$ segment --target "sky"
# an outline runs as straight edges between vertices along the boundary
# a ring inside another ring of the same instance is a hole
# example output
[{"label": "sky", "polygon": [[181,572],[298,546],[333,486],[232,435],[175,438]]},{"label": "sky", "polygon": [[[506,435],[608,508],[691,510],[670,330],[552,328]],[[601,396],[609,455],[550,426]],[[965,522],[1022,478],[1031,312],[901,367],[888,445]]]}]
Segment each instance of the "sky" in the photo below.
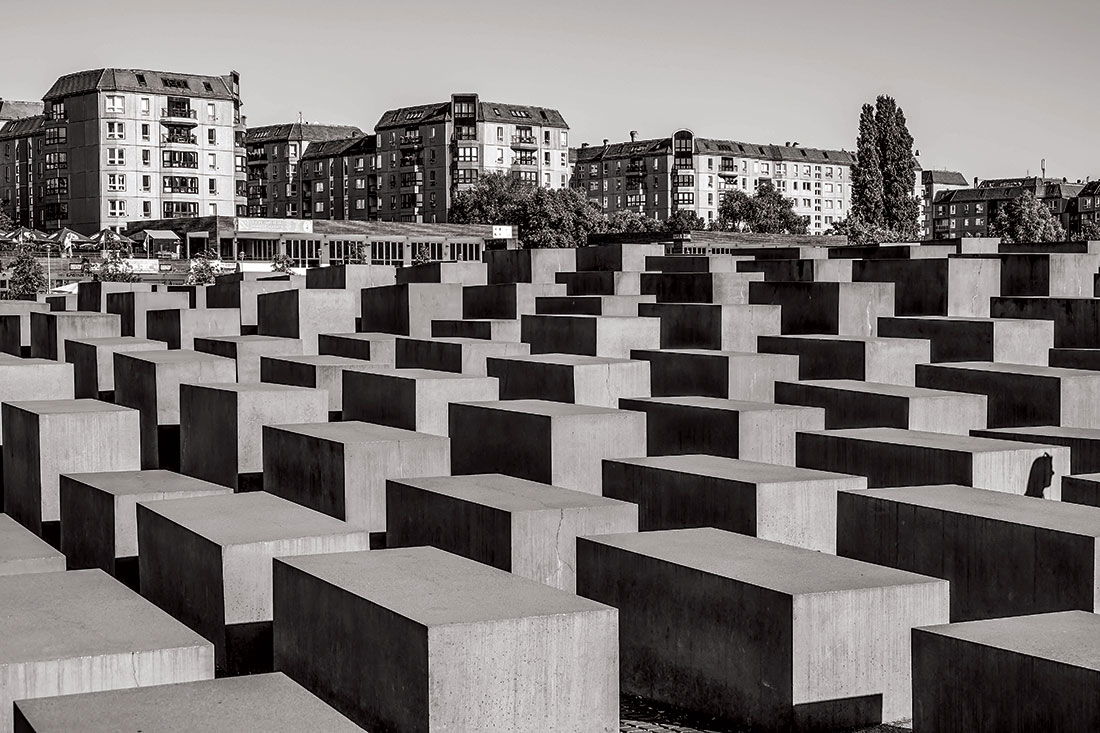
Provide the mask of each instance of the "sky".
[{"label": "sky", "polygon": [[631,129],[645,137],[664,137],[683,127],[703,136],[761,143],[799,142],[802,146],[853,149],[860,106],[884,92],[895,97],[906,113],[923,168],[946,168],[982,178],[1037,174],[1045,157],[1047,174],[1072,180],[1100,177],[1100,98],[1095,77],[1100,66],[1100,0],[724,0],[583,0],[446,0],[374,1],[196,0],[170,4],[140,0],[4,0],[0,7],[0,98],[39,99],[60,74],[107,66],[207,74],[240,71],[244,111],[251,126],[305,120],[371,128],[385,109],[448,99],[453,92],[477,92],[483,100],[559,108],[571,128],[571,144],[626,140]]}]

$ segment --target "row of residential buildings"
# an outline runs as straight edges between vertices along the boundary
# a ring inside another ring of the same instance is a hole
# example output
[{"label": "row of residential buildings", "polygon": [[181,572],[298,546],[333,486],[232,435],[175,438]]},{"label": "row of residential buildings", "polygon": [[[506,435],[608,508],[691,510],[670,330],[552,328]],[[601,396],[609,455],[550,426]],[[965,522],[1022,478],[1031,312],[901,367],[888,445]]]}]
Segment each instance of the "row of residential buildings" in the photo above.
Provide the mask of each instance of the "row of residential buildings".
[{"label": "row of residential buildings", "polygon": [[[627,141],[571,146],[569,126],[558,109],[484,101],[476,94],[453,94],[449,100],[386,111],[370,131],[353,126],[298,122],[249,128],[241,112],[240,75],[208,76],[128,69],[97,69],[59,77],[39,102],[0,101],[0,209],[17,224],[49,230],[67,227],[83,233],[161,219],[228,216],[330,220],[445,223],[455,195],[489,174],[502,173],[543,188],[576,188],[607,212],[629,211],[664,220],[685,209],[708,223],[718,218],[722,196],[733,189],[752,193],[767,181],[792,201],[795,212],[808,218],[810,234],[823,234],[849,214],[853,152],[702,137],[684,128],[665,138],[639,140],[633,131]],[[996,202],[1033,189],[1073,231],[1083,217],[1095,217],[1100,201],[1095,188],[1049,180],[991,181],[972,187],[959,172],[921,170],[913,193],[921,199],[921,226],[926,239],[985,234]]]}]

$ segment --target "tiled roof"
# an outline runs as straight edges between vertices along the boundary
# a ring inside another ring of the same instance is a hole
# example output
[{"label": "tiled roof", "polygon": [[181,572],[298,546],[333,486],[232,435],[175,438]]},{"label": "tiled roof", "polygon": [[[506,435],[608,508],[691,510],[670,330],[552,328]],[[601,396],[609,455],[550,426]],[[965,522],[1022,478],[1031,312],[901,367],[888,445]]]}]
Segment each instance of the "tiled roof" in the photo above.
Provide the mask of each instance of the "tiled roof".
[{"label": "tiled roof", "polygon": [[27,117],[42,114],[45,105],[40,101],[26,101],[6,100],[0,99],[0,121],[13,120]]},{"label": "tiled roof", "polygon": [[970,182],[960,172],[943,170],[923,170],[921,176],[922,185],[934,184],[968,186]]},{"label": "tiled roof", "polygon": [[296,122],[292,123],[249,128],[246,133],[246,144],[255,144],[292,141],[323,142],[337,140],[343,140],[365,134],[359,127],[347,125],[330,125]]},{"label": "tiled roof", "polygon": [[352,137],[321,142],[310,145],[306,152],[302,157],[302,161],[321,159],[351,155],[375,153],[376,147],[376,137],[372,134],[363,134]]},{"label": "tiled roof", "polygon": [[976,188],[969,188],[944,191],[936,195],[934,203],[962,203],[1012,199],[1020,197],[1027,191],[1042,199],[1059,198],[1076,198],[1085,187],[1084,184],[1064,183],[1060,181],[1036,179],[1032,178],[1012,181],[1007,185],[982,185]]},{"label": "tiled roof", "polygon": [[1080,195],[1085,196],[1092,196],[1100,194],[1100,180],[1094,180],[1096,181],[1091,181],[1084,185],[1084,188],[1081,190]]},{"label": "tiled roof", "polygon": [[157,94],[214,99],[234,99],[233,94],[225,78],[218,76],[207,76],[138,69],[114,69],[109,68],[83,71],[59,77],[44,96],[43,100],[51,100],[98,91],[116,91]]},{"label": "tiled roof", "polygon": [[[850,165],[855,162],[855,156],[847,151],[810,148],[796,146],[748,143],[729,140],[695,138],[695,153],[719,156],[742,157],[785,162],[799,162],[825,164]],[[672,154],[672,138],[654,139],[615,143],[604,146],[592,146],[576,149],[576,161],[586,163],[601,160],[609,160],[657,154]]]},{"label": "tiled roof", "polygon": [[[555,109],[535,106],[481,101],[478,106],[478,121],[487,122],[497,122],[568,129],[568,125],[559,111]],[[376,130],[443,122],[449,118],[451,106],[450,102],[441,102],[389,110],[383,114],[376,126]]]},{"label": "tiled roof", "polygon": [[42,129],[45,117],[42,115],[34,115],[34,116],[11,120],[3,124],[0,128],[0,140],[4,140],[30,136],[37,133]]}]

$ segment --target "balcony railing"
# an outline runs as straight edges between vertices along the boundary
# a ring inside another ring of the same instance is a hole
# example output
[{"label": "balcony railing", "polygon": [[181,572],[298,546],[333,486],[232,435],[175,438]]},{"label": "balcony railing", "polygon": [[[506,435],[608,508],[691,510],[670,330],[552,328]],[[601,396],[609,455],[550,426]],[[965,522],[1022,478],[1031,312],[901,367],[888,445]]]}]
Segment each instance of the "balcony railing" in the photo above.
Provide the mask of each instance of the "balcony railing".
[{"label": "balcony railing", "polygon": [[193,120],[197,119],[197,114],[195,110],[190,108],[176,107],[167,107],[161,109],[161,117],[180,119],[189,119]]},{"label": "balcony railing", "polygon": [[199,191],[197,186],[193,187],[175,186],[166,186],[163,187],[163,193],[172,194],[193,194],[197,195]]},{"label": "balcony railing", "polygon": [[511,144],[513,148],[520,147],[538,147],[538,139],[533,135],[513,135],[511,139]]},{"label": "balcony railing", "polygon": [[196,136],[191,134],[185,134],[183,135],[177,134],[171,135],[162,135],[161,140],[163,144],[173,144],[196,145],[197,141]]},{"label": "balcony railing", "polygon": [[399,138],[399,146],[404,148],[411,147],[418,147],[423,145],[423,138],[418,134],[416,135],[405,135]]}]

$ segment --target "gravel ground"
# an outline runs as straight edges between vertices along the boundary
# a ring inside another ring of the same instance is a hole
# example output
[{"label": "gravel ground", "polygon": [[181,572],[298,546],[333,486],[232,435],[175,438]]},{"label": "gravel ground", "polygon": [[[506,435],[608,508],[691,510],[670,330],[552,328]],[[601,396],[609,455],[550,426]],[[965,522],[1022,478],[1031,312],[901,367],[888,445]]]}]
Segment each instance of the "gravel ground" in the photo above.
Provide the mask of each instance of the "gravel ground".
[{"label": "gravel ground", "polygon": [[[748,733],[747,729],[738,729],[723,726],[711,719],[674,710],[635,697],[623,695],[621,699],[620,726],[620,733]],[[886,724],[862,730],[857,733],[911,733],[912,725],[908,720],[892,724]]]}]

